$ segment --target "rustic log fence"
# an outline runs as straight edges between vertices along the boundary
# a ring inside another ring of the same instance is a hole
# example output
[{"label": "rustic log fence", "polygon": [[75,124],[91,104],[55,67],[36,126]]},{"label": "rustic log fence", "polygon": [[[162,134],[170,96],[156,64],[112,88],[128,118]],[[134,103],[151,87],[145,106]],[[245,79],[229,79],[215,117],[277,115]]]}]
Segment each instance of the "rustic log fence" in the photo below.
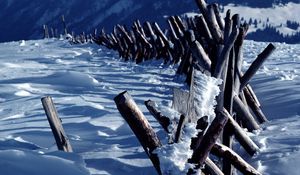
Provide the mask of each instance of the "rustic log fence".
[{"label": "rustic log fence", "polygon": [[[192,146],[193,154],[187,162],[195,165],[195,169],[190,169],[186,174],[194,174],[199,168],[208,174],[220,174],[231,175],[234,167],[244,174],[261,174],[232,150],[232,144],[233,136],[251,157],[260,149],[247,134],[244,128],[251,132],[260,128],[260,124],[266,122],[267,118],[261,110],[261,106],[249,82],[263,63],[275,49],[274,45],[270,44],[260,53],[247,70],[243,72],[242,65],[243,59],[242,54],[243,42],[248,30],[248,24],[242,24],[238,14],[230,15],[232,11],[228,10],[224,19],[220,15],[217,4],[208,4],[203,0],[196,0],[201,14],[191,17],[182,18],[178,16],[171,16],[167,21],[170,28],[162,30],[157,23],[151,23],[147,21],[142,24],[139,20],[134,21],[130,28],[119,24],[115,26],[112,33],[106,33],[103,28],[101,33],[93,35],[93,41],[97,44],[115,50],[126,61],[135,61],[137,64],[152,59],[161,59],[167,64],[179,64],[177,74],[186,74],[186,82],[191,88],[188,94],[178,92],[187,106],[182,108],[177,107],[182,116],[178,122],[171,121],[168,117],[163,115],[156,107],[154,102],[150,100],[145,102],[148,110],[161,125],[166,132],[173,135],[172,140],[168,144],[176,144],[182,136],[182,131],[186,124],[190,122],[197,123],[198,129],[203,126],[196,138],[192,138]],[[150,141],[157,144],[152,148],[157,148],[161,146],[159,139],[139,110],[136,104],[132,105],[133,101],[126,91],[116,96],[115,101],[120,112],[134,132],[152,161],[158,173],[162,173],[158,159],[153,160],[152,150],[146,144]],[[215,109],[216,116],[209,126],[206,120],[206,116],[194,116],[193,110],[196,106],[193,102],[193,86],[197,86],[193,83],[194,71],[199,71],[207,75],[224,80],[219,87],[221,91],[217,98],[217,105]],[[223,159],[223,165],[216,165],[209,157],[210,153]],[[120,103],[120,98],[128,99],[131,103]],[[148,139],[144,140],[141,135],[147,135]],[[174,130],[170,131],[168,126],[173,126]],[[180,105],[177,99],[172,102]],[[142,120],[138,123],[131,123],[137,120]],[[142,125],[148,126],[143,129]]]},{"label": "rustic log fence", "polygon": [[[127,61],[133,61],[138,64],[148,60],[161,59],[167,64],[178,64],[177,73],[186,75],[186,83],[191,87],[188,93],[175,88],[174,92],[173,108],[181,114],[179,121],[173,121],[168,116],[164,116],[157,108],[155,102],[150,100],[145,102],[146,107],[166,132],[172,135],[168,144],[177,144],[183,136],[183,130],[187,123],[196,123],[199,131],[196,138],[191,138],[191,149],[193,153],[186,163],[194,164],[194,168],[189,169],[185,174],[196,174],[200,168],[204,174],[233,175],[233,167],[244,174],[261,174],[241,157],[232,150],[232,143],[235,138],[251,157],[260,149],[246,133],[245,129],[251,132],[260,128],[260,124],[268,121],[262,110],[259,102],[249,82],[264,62],[276,48],[273,44],[269,44],[257,57],[246,71],[242,68],[243,56],[242,57],[243,43],[248,31],[248,23],[241,24],[239,14],[232,15],[230,10],[227,11],[225,19],[221,17],[217,4],[208,4],[203,0],[195,0],[201,14],[190,17],[171,16],[167,20],[169,29],[163,29],[155,22],[151,23],[147,21],[142,24],[139,20],[134,21],[130,28],[119,24],[114,27],[112,33],[106,33],[103,28],[99,34],[96,29],[93,34],[82,33],[76,37],[74,33],[69,41],[73,44],[92,42],[117,51],[120,57]],[[153,164],[158,174],[163,174],[158,156],[155,150],[163,146],[160,140],[139,108],[130,95],[125,91],[114,98],[118,109],[140,142]],[[216,116],[210,124],[207,120],[207,116],[195,116],[194,89],[197,85],[194,81],[195,71],[199,71],[209,76],[223,80],[220,86],[220,94],[216,97],[217,103],[215,110]],[[58,120],[52,100],[46,97],[42,101],[51,126],[55,123],[56,127],[52,127],[59,150],[73,151]],[[44,29],[44,38],[50,38],[49,29],[45,24]],[[222,164],[215,162],[209,156],[214,155],[222,159]],[[62,16],[65,34],[67,34],[66,22]],[[50,33],[54,36],[55,31],[52,27]]]}]

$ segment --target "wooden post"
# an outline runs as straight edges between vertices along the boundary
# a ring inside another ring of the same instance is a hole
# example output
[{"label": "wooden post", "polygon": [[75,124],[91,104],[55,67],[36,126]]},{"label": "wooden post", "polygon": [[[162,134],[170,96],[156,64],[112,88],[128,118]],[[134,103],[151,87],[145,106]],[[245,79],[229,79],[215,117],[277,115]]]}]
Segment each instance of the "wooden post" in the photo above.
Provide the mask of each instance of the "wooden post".
[{"label": "wooden post", "polygon": [[222,109],[224,110],[224,114],[228,117],[228,123],[232,129],[235,136],[235,137],[247,152],[249,155],[253,156],[259,149],[258,147],[245,132],[233,118],[226,109]]},{"label": "wooden post", "polygon": [[259,123],[263,123],[268,121],[266,117],[262,111],[259,106],[259,104],[257,104],[255,100],[252,96],[249,90],[246,85],[246,89],[245,87],[243,91],[244,92],[247,103],[255,115]]},{"label": "wooden post", "polygon": [[146,101],[145,100],[145,105],[149,111],[153,116],[160,124],[164,129],[167,133],[171,133],[170,132],[168,128],[171,123],[170,119],[162,114],[162,113],[157,110],[156,106],[157,106],[155,102],[150,100]]},{"label": "wooden post", "polygon": [[62,15],[62,18],[61,16],[64,30],[64,34],[67,35],[68,33],[66,24],[64,15]]},{"label": "wooden post", "polygon": [[44,35],[44,39],[47,38],[49,38],[49,31],[47,25],[43,25]]},{"label": "wooden post", "polygon": [[224,19],[221,17],[218,4],[214,3],[212,4],[216,17],[216,19],[221,30],[224,30],[225,24]]},{"label": "wooden post", "polygon": [[205,164],[208,170],[211,175],[224,175],[224,174],[214,162],[209,158],[208,157],[205,161]]},{"label": "wooden post", "polygon": [[157,156],[153,151],[157,148],[161,146],[161,143],[159,139],[147,120],[130,95],[126,90],[115,97],[114,100],[119,111],[122,116],[126,121],[140,142],[146,153],[149,157],[157,171],[160,175],[162,174],[160,168],[159,160]]},{"label": "wooden post", "polygon": [[249,164],[236,153],[232,150],[224,145],[223,145],[216,143],[213,147],[211,152],[216,155],[225,159],[227,159],[224,161],[230,161],[234,166],[236,168],[241,172],[244,174],[249,175],[263,175],[259,172]]},{"label": "wooden post", "polygon": [[256,130],[260,128],[256,121],[255,120],[253,116],[249,111],[242,101],[241,100],[237,95],[235,95],[233,101],[233,109],[237,114],[238,119],[241,120],[248,130],[248,131],[253,132],[251,131]]},{"label": "wooden post", "polygon": [[259,54],[255,60],[248,69],[243,76],[241,80],[240,91],[242,91],[245,86],[246,86],[249,81],[258,70],[263,63],[272,53],[275,49],[275,47],[274,45],[270,43],[263,51],[263,52]]},{"label": "wooden post", "polygon": [[186,121],[186,117],[185,115],[181,115],[178,123],[174,139],[174,143],[178,143],[181,137],[182,133],[182,131],[184,127]]},{"label": "wooden post", "polygon": [[223,111],[220,111],[212,122],[204,136],[198,148],[195,149],[191,158],[188,162],[198,164],[198,166],[204,165],[203,164],[207,158],[210,151],[213,146],[216,142],[228,120],[227,116],[225,115]]},{"label": "wooden post", "polygon": [[58,116],[57,111],[51,98],[52,97],[45,97],[41,99],[43,106],[44,109],[48,120],[53,134],[55,138],[58,149],[67,152],[73,152],[71,145],[64,130],[59,117]]}]

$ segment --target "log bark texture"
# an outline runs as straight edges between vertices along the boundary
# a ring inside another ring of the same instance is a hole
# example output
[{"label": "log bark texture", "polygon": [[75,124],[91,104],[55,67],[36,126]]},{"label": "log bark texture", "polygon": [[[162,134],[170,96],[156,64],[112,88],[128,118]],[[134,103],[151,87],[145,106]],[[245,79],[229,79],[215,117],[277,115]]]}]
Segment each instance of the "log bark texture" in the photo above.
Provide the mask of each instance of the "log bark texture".
[{"label": "log bark texture", "polygon": [[71,145],[67,136],[64,130],[59,117],[58,116],[57,111],[54,105],[53,101],[51,97],[45,97],[41,99],[42,103],[44,109],[49,123],[53,134],[55,138],[58,149],[62,151],[69,152],[73,152]]},{"label": "log bark texture", "polygon": [[158,173],[159,174],[161,174],[159,160],[156,154],[152,152],[157,148],[161,146],[161,143],[159,139],[147,120],[130,95],[127,91],[124,91],[114,98],[114,100],[118,109],[122,116],[126,121],[140,142],[142,146],[152,162]]}]

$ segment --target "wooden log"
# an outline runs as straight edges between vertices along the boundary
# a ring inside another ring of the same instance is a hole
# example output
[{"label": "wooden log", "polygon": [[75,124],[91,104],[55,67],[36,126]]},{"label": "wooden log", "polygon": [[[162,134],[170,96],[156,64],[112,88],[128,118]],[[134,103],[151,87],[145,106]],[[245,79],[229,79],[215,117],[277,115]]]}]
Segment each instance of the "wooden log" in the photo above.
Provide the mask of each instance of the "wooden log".
[{"label": "wooden log", "polygon": [[205,165],[206,165],[205,167],[209,170],[205,170],[204,168],[204,172],[207,171],[209,171],[207,172],[211,175],[224,175],[224,174],[214,162],[209,158],[208,157],[205,161]]},{"label": "wooden log", "polygon": [[44,33],[44,39],[49,38],[49,31],[47,25],[43,25]]},{"label": "wooden log", "polygon": [[148,40],[153,47],[151,49],[150,57],[153,58],[157,57],[158,56],[156,43],[157,37],[154,32],[150,23],[149,22],[145,22],[143,26],[147,39],[148,38],[150,39]]},{"label": "wooden log", "polygon": [[182,32],[184,32],[188,30],[187,26],[183,23],[183,21],[180,17],[176,15],[175,17],[174,15],[174,18],[175,20]]},{"label": "wooden log", "polygon": [[153,101],[149,100],[144,102],[146,106],[149,111],[153,116],[160,124],[167,133],[168,133],[172,132],[168,128],[171,123],[170,119],[162,114],[160,111],[158,111],[156,103]]},{"label": "wooden log", "polygon": [[208,117],[206,116],[202,117],[197,121],[197,124],[196,129],[201,130],[197,133],[197,137],[192,138],[191,143],[190,149],[194,150],[199,147],[200,144],[203,138],[205,132],[208,126]]},{"label": "wooden log", "polygon": [[168,19],[170,20],[170,24],[172,25],[173,29],[175,32],[178,38],[180,38],[184,37],[184,31],[182,31],[177,22],[174,16],[172,16]]},{"label": "wooden log", "polygon": [[252,97],[260,108],[261,105],[254,91],[253,90],[253,89],[249,83],[246,87],[249,91]]},{"label": "wooden log", "polygon": [[221,16],[219,9],[218,4],[214,3],[212,5],[216,18],[218,24],[221,30],[224,30],[225,24],[224,20]]},{"label": "wooden log", "polygon": [[208,20],[208,12],[207,5],[205,1],[206,0],[195,0],[199,9],[201,13],[204,17],[207,22]]},{"label": "wooden log", "polygon": [[243,42],[245,37],[248,30],[248,26],[244,26],[239,28],[239,34],[236,41],[234,46],[235,56],[235,69],[234,86],[235,90],[233,90],[237,93],[239,93],[240,87],[240,83],[242,68],[243,61],[242,50]]},{"label": "wooden log", "polygon": [[244,126],[249,130],[247,131],[253,132],[251,131],[256,130],[260,128],[256,121],[255,120],[253,116],[249,111],[242,101],[241,100],[237,95],[234,96],[233,105],[233,109],[237,114],[238,119],[242,121]]},{"label": "wooden log", "polygon": [[66,24],[64,15],[61,16],[61,17],[63,25],[64,33],[64,35],[67,35],[68,34],[67,25]]},{"label": "wooden log", "polygon": [[160,168],[159,160],[157,156],[153,151],[157,148],[161,146],[161,143],[159,139],[147,120],[130,95],[126,90],[115,97],[114,100],[119,111],[122,116],[126,121],[140,142],[146,153],[149,157],[157,171],[160,175],[162,174]]},{"label": "wooden log", "polygon": [[206,71],[211,72],[211,60],[208,56],[201,44],[196,40],[192,41],[189,42],[191,42],[190,47],[191,53],[192,51],[192,56],[194,60],[195,61],[201,66],[202,70],[201,70],[202,72]]},{"label": "wooden log", "polygon": [[211,33],[205,20],[203,16],[202,15],[198,17],[197,16],[195,20],[196,24],[197,30],[199,30],[199,34],[200,32],[204,37],[206,39],[207,43],[211,43],[213,42],[213,38]]},{"label": "wooden log", "polygon": [[44,109],[49,123],[53,134],[56,141],[57,146],[59,150],[67,152],[73,152],[71,145],[67,136],[64,130],[59,117],[58,116],[57,111],[55,107],[51,97],[43,97],[41,100]]},{"label": "wooden log", "polygon": [[255,115],[259,123],[263,123],[268,121],[266,117],[259,106],[256,102],[254,98],[252,96],[248,88],[244,88],[243,92],[244,92],[247,103]]},{"label": "wooden log", "polygon": [[[227,109],[230,114],[234,113],[233,112],[233,107],[234,85],[234,70],[235,66],[234,53],[234,47],[232,47],[228,60],[228,63],[227,70],[223,70],[227,72],[225,84],[224,97],[223,95],[224,101],[224,108]],[[232,132],[232,128],[228,122],[224,128],[224,129],[222,137],[222,143],[230,148],[232,148],[233,141]],[[223,165],[222,169],[225,175],[232,175],[234,169],[230,162],[226,161],[222,161]]]},{"label": "wooden log", "polygon": [[167,18],[169,19],[167,21],[170,28],[170,35],[174,40],[179,39],[179,35],[178,37],[177,35],[174,28],[173,24],[171,20],[171,18]]},{"label": "wooden log", "polygon": [[240,23],[240,19],[239,14],[234,14],[232,17],[232,23],[233,27],[238,28],[239,28],[241,24]]},{"label": "wooden log", "polygon": [[[217,61],[216,67],[214,72],[213,75],[213,76],[217,78],[221,78],[222,74],[222,73],[226,75],[227,72],[226,72],[222,70],[226,69],[226,65],[225,67],[226,62],[228,63],[229,56],[231,48],[232,48],[237,37],[238,33],[237,28],[233,29],[233,30],[225,44],[220,56]],[[223,79],[224,81],[224,78]]]},{"label": "wooden log", "polygon": [[189,159],[189,162],[192,163],[197,164],[201,166],[205,161],[206,160],[211,149],[216,142],[222,131],[228,119],[226,115],[225,115],[223,111],[219,111],[221,112],[218,112],[215,118],[212,122],[204,136],[198,148],[195,149],[192,155],[191,159]]},{"label": "wooden log", "polygon": [[224,34],[224,42],[226,42],[229,38],[229,36],[232,31],[232,25],[231,14],[231,10],[229,10],[231,9],[227,10],[225,19]]},{"label": "wooden log", "polygon": [[248,84],[249,81],[258,70],[263,63],[272,53],[275,49],[275,47],[274,45],[270,43],[263,51],[263,52],[259,54],[255,60],[250,66],[243,76],[241,80],[240,91],[242,91],[244,87]]},{"label": "wooden log", "polygon": [[142,26],[139,20],[136,20],[136,25],[139,31],[140,31],[143,36],[146,36]]},{"label": "wooden log", "polygon": [[174,143],[178,143],[181,137],[182,133],[182,131],[186,122],[186,118],[188,118],[184,115],[181,115],[178,123],[174,139]]},{"label": "wooden log", "polygon": [[156,34],[160,37],[161,37],[161,38],[166,46],[169,48],[171,48],[173,44],[172,42],[168,40],[164,33],[162,31],[158,24],[155,22],[153,24],[153,28]]},{"label": "wooden log", "polygon": [[223,34],[218,24],[214,10],[212,6],[210,5],[207,6],[208,14],[208,19],[207,23],[213,37],[216,43],[221,43],[223,42],[223,38],[224,38]]},{"label": "wooden log", "polygon": [[226,109],[222,109],[224,110],[224,114],[228,117],[228,123],[232,129],[236,139],[237,139],[242,146],[247,152],[249,155],[253,156],[259,149],[259,148],[251,139],[239,125],[233,118]]},{"label": "wooden log", "polygon": [[259,172],[249,164],[236,153],[231,149],[223,145],[216,143],[213,147],[211,151],[211,153],[217,155],[215,156],[223,157],[226,161],[230,161],[234,166],[236,168],[241,172],[244,174],[251,175],[263,175]]}]

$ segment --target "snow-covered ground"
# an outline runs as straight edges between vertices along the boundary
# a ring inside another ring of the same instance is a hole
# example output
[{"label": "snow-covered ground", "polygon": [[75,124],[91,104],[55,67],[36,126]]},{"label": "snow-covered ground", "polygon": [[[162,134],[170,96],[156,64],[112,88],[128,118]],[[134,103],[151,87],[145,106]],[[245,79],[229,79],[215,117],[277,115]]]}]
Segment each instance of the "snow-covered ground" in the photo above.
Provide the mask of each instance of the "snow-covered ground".
[{"label": "snow-covered ground", "polygon": [[[113,101],[114,96],[127,89],[157,132],[159,137],[165,137],[164,133],[153,117],[149,113],[144,106],[144,101],[150,99],[167,109],[171,107],[172,93],[173,87],[183,87],[182,78],[175,76],[176,66],[163,65],[161,61],[146,62],[140,65],[130,62],[124,62],[118,58],[118,55],[108,50],[95,45],[69,45],[66,41],[48,40],[29,41],[5,43],[0,44],[0,166],[1,174],[8,175],[73,174],[93,174],[97,175],[104,174],[122,175],[129,174],[140,174],[153,175],[155,171],[139,143],[125,121],[121,117]],[[239,150],[249,162],[265,174],[285,174],[296,175],[300,170],[298,164],[300,157],[300,45],[278,44],[275,52],[251,82],[261,102],[263,109],[270,120],[261,131],[251,134],[256,143],[260,145],[262,151],[253,158],[249,158],[243,150]],[[72,145],[74,153],[65,153],[58,151],[40,101],[41,98],[48,95],[53,97],[64,127]],[[267,44],[250,41],[246,41],[244,50],[245,64],[248,65]]]}]

